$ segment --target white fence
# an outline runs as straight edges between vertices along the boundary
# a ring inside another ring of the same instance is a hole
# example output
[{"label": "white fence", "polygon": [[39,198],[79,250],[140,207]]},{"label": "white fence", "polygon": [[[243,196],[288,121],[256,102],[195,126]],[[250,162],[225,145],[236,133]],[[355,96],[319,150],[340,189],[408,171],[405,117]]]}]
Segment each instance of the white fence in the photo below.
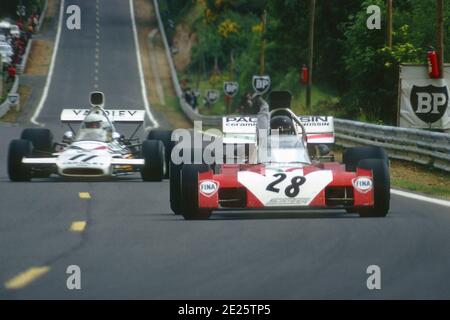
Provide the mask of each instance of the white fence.
[{"label": "white fence", "polygon": [[[379,146],[385,148],[390,158],[399,159],[417,163],[427,165],[450,172],[450,134],[429,132],[423,130],[409,129],[376,125],[347,120],[335,119],[335,128],[337,139],[337,144],[344,147],[363,146]],[[202,120],[205,125],[221,125],[221,116],[204,116],[192,110],[191,106],[184,100],[182,90],[180,86],[177,73],[175,69],[171,52],[166,36],[159,9],[158,0],[153,0],[160,30],[166,51],[167,57],[171,71],[173,84],[180,102],[181,107],[186,116],[192,121],[198,120]]]},{"label": "white fence", "polygon": [[[10,102],[8,98],[1,104],[0,105],[0,118],[4,116],[10,109],[12,104]],[[16,76],[12,87],[8,95],[17,93],[17,92],[19,85],[19,78],[20,77]]]}]

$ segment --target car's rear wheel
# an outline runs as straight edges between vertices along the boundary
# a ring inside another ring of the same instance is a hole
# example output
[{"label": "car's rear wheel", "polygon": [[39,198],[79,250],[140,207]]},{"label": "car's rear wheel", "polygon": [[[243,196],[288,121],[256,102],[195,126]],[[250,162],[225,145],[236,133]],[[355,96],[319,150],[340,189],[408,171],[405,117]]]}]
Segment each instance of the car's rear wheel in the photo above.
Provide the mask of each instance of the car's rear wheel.
[{"label": "car's rear wheel", "polygon": [[182,211],[181,204],[181,174],[182,164],[177,165],[170,161],[170,165],[169,169],[170,173],[170,202],[171,210],[177,215],[181,215]]},{"label": "car's rear wheel", "polygon": [[386,163],[383,159],[366,159],[360,161],[357,167],[368,170],[372,170],[373,174],[374,205],[373,207],[357,209],[359,213],[361,217],[384,217],[388,214],[390,206],[390,180],[389,169]]},{"label": "car's rear wheel", "polygon": [[389,160],[387,155],[383,148],[379,147],[370,146],[368,147],[361,147],[349,148],[344,151],[343,156],[343,162],[345,165],[347,171],[355,171],[358,164],[361,160],[368,159],[379,159],[384,161],[389,168]]},{"label": "car's rear wheel", "polygon": [[32,173],[31,168],[27,167],[22,162],[23,157],[29,157],[32,153],[32,145],[30,141],[21,139],[11,141],[8,152],[8,174],[11,181],[17,182],[30,181],[32,177]]},{"label": "car's rear wheel", "polygon": [[161,181],[164,177],[165,165],[164,145],[161,141],[147,140],[142,143],[142,155],[144,159],[145,163],[144,167],[141,170],[141,176],[144,181],[148,181],[155,182]]},{"label": "car's rear wheel", "polygon": [[171,140],[172,132],[171,130],[153,130],[149,132],[147,139],[150,140],[158,140],[162,142],[164,146],[165,150],[165,155],[166,167],[167,169],[165,173],[164,178],[169,178],[169,170],[171,155],[172,150],[174,146],[174,142]]},{"label": "car's rear wheel", "polygon": [[50,130],[45,128],[28,128],[23,130],[21,135],[21,139],[30,141],[34,147],[33,152],[38,153],[51,153],[53,150],[53,136]]},{"label": "car's rear wheel", "polygon": [[207,172],[209,169],[208,165],[200,164],[202,165],[183,165],[181,172],[181,208],[183,217],[187,220],[206,220],[211,216],[212,210],[208,209],[200,209],[198,201],[199,194],[198,187],[198,177],[199,173]]}]

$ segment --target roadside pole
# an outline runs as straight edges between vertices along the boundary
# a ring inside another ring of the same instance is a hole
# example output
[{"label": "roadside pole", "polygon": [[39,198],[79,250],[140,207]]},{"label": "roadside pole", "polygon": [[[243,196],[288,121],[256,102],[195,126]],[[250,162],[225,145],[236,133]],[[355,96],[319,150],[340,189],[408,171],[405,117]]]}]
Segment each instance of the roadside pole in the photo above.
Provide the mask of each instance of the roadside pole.
[{"label": "roadside pole", "polygon": [[314,35],[315,13],[315,0],[310,0],[310,5],[309,38],[309,61],[308,63],[309,75],[307,87],[307,91],[306,100],[307,108],[310,112],[312,110],[311,105],[312,78],[313,72],[313,65],[314,43]]},{"label": "roadside pole", "polygon": [[438,58],[439,70],[440,78],[444,78],[444,0],[437,0],[437,48]]},{"label": "roadside pole", "polygon": [[262,15],[262,34],[261,32],[262,38],[260,57],[260,76],[263,76],[265,72],[265,52],[266,42],[264,36],[266,28],[267,20],[267,12],[265,9],[264,12]]},{"label": "roadside pole", "polygon": [[392,48],[393,40],[392,41],[393,23],[393,0],[387,0],[387,43],[387,47]]},{"label": "roadside pole", "polygon": [[4,80],[3,65],[3,59],[4,58],[0,57],[0,101],[3,94],[3,84]]}]

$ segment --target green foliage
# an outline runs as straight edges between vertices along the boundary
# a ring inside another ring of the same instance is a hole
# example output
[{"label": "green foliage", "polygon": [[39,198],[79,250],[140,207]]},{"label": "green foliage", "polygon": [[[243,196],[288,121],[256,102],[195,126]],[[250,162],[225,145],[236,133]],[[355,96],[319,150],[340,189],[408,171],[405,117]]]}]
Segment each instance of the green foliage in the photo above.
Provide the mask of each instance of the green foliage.
[{"label": "green foliage", "polygon": [[[396,116],[399,64],[404,63],[426,63],[426,48],[435,44],[436,21],[436,0],[394,0],[393,48],[386,47],[386,15],[385,0],[347,0],[339,5],[317,0],[313,70],[313,80],[316,89],[312,92],[315,110],[322,112],[329,108],[329,112],[343,117],[375,122],[394,123]],[[204,81],[208,81],[213,73],[225,73],[240,82],[241,94],[251,90],[251,77],[259,72],[259,63],[262,40],[266,42],[265,73],[271,76],[274,89],[288,90],[293,93],[297,107],[302,110],[303,93],[304,89],[299,83],[299,70],[308,60],[308,45],[309,1],[287,0],[198,0],[196,6],[201,7],[204,13],[195,23],[198,42],[194,49],[190,72],[194,74],[205,74]],[[366,10],[369,5],[379,5],[382,11],[382,30],[369,30],[366,24],[369,16]],[[261,26],[261,14],[265,9],[268,14],[268,24],[263,34]],[[450,60],[450,37],[445,38],[445,59]],[[450,20],[450,5],[445,5],[445,20]],[[334,94],[321,94],[326,91]],[[318,87],[328,89],[317,90]]]},{"label": "green foliage", "polygon": [[27,15],[29,15],[35,11],[40,12],[43,6],[45,1],[43,0],[2,0],[0,3],[0,18],[9,17],[15,20],[17,17],[16,13],[17,7],[20,3],[26,7]]}]

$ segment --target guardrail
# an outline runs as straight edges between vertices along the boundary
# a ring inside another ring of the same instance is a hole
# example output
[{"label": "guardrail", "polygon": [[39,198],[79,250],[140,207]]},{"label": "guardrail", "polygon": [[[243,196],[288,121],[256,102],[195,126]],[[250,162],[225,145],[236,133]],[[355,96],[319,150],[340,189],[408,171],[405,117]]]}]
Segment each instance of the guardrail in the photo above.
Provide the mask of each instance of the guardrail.
[{"label": "guardrail", "polygon": [[402,128],[387,126],[377,125],[341,119],[335,119],[335,128],[337,140],[337,144],[346,147],[365,145],[379,146],[384,148],[387,152],[390,158],[399,159],[430,166],[450,172],[450,134],[430,132],[422,130]]},{"label": "guardrail", "polygon": [[[10,102],[7,97],[5,101],[0,105],[0,118],[2,118],[10,109],[12,104]],[[20,77],[16,76],[12,87],[8,94],[8,95],[17,93],[17,92],[19,85],[19,78]]]},{"label": "guardrail", "polygon": [[[365,146],[379,146],[385,148],[390,158],[404,160],[421,164],[434,166],[436,168],[450,172],[450,134],[429,132],[421,130],[376,125],[347,120],[335,119],[335,128],[337,140],[336,144],[344,147]],[[192,121],[201,120],[206,125],[221,125],[221,116],[204,116],[194,111],[188,103],[184,100],[182,91],[174,65],[171,51],[166,36],[163,23],[160,15],[158,1],[153,0],[160,30],[164,44],[172,76],[173,85],[179,99],[181,108],[187,117]]]}]

